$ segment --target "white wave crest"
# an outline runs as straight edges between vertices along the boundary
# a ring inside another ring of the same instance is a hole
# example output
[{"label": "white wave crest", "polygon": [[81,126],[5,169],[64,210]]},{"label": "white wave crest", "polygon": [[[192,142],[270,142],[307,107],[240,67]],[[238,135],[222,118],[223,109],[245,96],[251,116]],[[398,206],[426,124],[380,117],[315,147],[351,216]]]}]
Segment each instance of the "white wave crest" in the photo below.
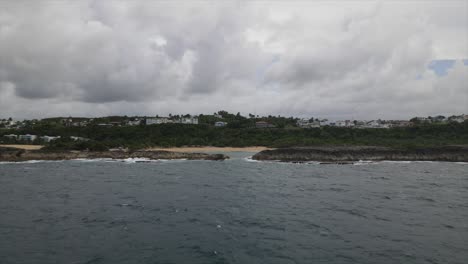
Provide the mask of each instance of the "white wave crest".
[{"label": "white wave crest", "polygon": [[383,163],[388,163],[403,164],[409,164],[414,162],[412,161],[395,161],[389,160],[380,161]]}]

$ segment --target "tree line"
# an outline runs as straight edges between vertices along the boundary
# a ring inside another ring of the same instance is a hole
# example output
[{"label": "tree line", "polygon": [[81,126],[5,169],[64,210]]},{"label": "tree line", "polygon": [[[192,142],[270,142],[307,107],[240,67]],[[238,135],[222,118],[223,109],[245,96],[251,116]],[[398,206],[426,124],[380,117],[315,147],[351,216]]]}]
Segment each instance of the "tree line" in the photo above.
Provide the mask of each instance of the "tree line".
[{"label": "tree line", "polygon": [[[217,146],[221,147],[230,146],[236,147],[253,146],[283,147],[300,146],[333,145],[368,145],[402,147],[447,145],[460,144],[468,144],[468,121],[463,123],[450,123],[442,125],[425,125],[402,128],[378,129],[359,129],[335,127],[325,127],[305,129],[291,127],[281,128],[257,128],[237,126],[217,127],[207,124],[194,125],[180,124],[165,124],[142,126],[105,127],[94,125],[83,127],[67,127],[46,123],[14,130],[4,129],[0,130],[0,134],[2,143],[9,143],[3,135],[12,134],[27,134],[57,136],[63,137],[50,143],[38,142],[47,145],[51,148],[66,149],[90,149],[101,150],[114,147],[126,147],[135,149],[148,147]],[[90,139],[86,142],[70,140],[69,136],[76,136]]]}]

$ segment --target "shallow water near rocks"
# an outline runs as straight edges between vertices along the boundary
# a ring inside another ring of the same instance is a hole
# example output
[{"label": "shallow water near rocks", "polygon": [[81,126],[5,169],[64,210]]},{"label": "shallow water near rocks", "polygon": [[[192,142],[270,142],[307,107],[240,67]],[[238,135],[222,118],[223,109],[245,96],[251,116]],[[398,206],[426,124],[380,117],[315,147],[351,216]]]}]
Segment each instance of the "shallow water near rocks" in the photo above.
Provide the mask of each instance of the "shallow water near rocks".
[{"label": "shallow water near rocks", "polygon": [[164,161],[148,162],[93,160],[0,164],[0,263],[465,263],[468,258],[468,164],[436,162],[385,162],[342,165],[297,164],[272,162],[250,162],[247,158],[252,153],[228,153],[233,158],[226,161]]}]

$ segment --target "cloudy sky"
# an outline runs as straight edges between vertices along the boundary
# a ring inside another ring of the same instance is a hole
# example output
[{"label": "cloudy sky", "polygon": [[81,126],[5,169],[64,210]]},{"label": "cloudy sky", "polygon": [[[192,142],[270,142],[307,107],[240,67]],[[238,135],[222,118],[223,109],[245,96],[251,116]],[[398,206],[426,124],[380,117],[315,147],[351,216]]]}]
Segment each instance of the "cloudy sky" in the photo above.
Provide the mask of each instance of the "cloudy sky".
[{"label": "cloudy sky", "polygon": [[152,1],[28,1],[2,0],[0,4],[0,118],[12,116],[17,119],[58,116],[150,115],[176,113],[210,113],[223,109],[230,112],[321,117],[334,119],[409,118],[415,116],[468,113],[468,1],[323,1],[319,2],[285,1],[242,1],[238,2]]}]

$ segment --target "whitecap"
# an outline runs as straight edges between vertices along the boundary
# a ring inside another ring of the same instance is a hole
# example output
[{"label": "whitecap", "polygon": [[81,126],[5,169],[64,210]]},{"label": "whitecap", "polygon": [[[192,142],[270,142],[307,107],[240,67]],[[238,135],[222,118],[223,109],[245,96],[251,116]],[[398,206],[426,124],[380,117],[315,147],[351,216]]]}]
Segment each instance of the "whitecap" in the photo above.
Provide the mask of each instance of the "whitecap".
[{"label": "whitecap", "polygon": [[378,162],[367,160],[360,160],[358,161],[353,163],[353,165],[360,166],[364,165],[368,165],[377,164]]},{"label": "whitecap", "polygon": [[412,161],[395,161],[389,160],[385,160],[380,162],[388,163],[403,164],[409,164],[414,162]]},{"label": "whitecap", "polygon": [[[177,162],[186,161],[189,159],[183,158],[181,159],[159,159],[156,161],[165,162]],[[203,161],[202,159],[201,161]]]},{"label": "whitecap", "polygon": [[85,162],[101,162],[112,161],[112,159],[110,158],[99,158],[91,159],[83,158],[79,158],[77,159],[73,159],[70,161]]},{"label": "whitecap", "polygon": [[306,162],[305,163],[305,164],[312,165],[320,165],[320,162],[316,161],[308,161]]},{"label": "whitecap", "polygon": [[3,161],[1,162],[0,163],[1,164],[15,164],[19,162],[17,162]]},{"label": "whitecap", "polygon": [[271,163],[282,164],[286,164],[291,163],[292,165],[292,162],[283,162],[279,160],[255,160],[251,158],[253,157],[247,157],[242,159],[247,162],[258,163]]},{"label": "whitecap", "polygon": [[138,158],[128,158],[120,160],[120,161],[128,163],[132,163],[145,162],[149,162],[154,161],[147,158],[140,158],[136,157]]},{"label": "whitecap", "polygon": [[262,161],[252,159],[252,156],[247,157],[243,158],[245,161],[250,162],[257,162],[257,163]]},{"label": "whitecap", "polygon": [[6,161],[0,162],[0,164],[28,164],[45,163],[49,163],[62,162],[66,160],[28,160],[26,161]]}]

